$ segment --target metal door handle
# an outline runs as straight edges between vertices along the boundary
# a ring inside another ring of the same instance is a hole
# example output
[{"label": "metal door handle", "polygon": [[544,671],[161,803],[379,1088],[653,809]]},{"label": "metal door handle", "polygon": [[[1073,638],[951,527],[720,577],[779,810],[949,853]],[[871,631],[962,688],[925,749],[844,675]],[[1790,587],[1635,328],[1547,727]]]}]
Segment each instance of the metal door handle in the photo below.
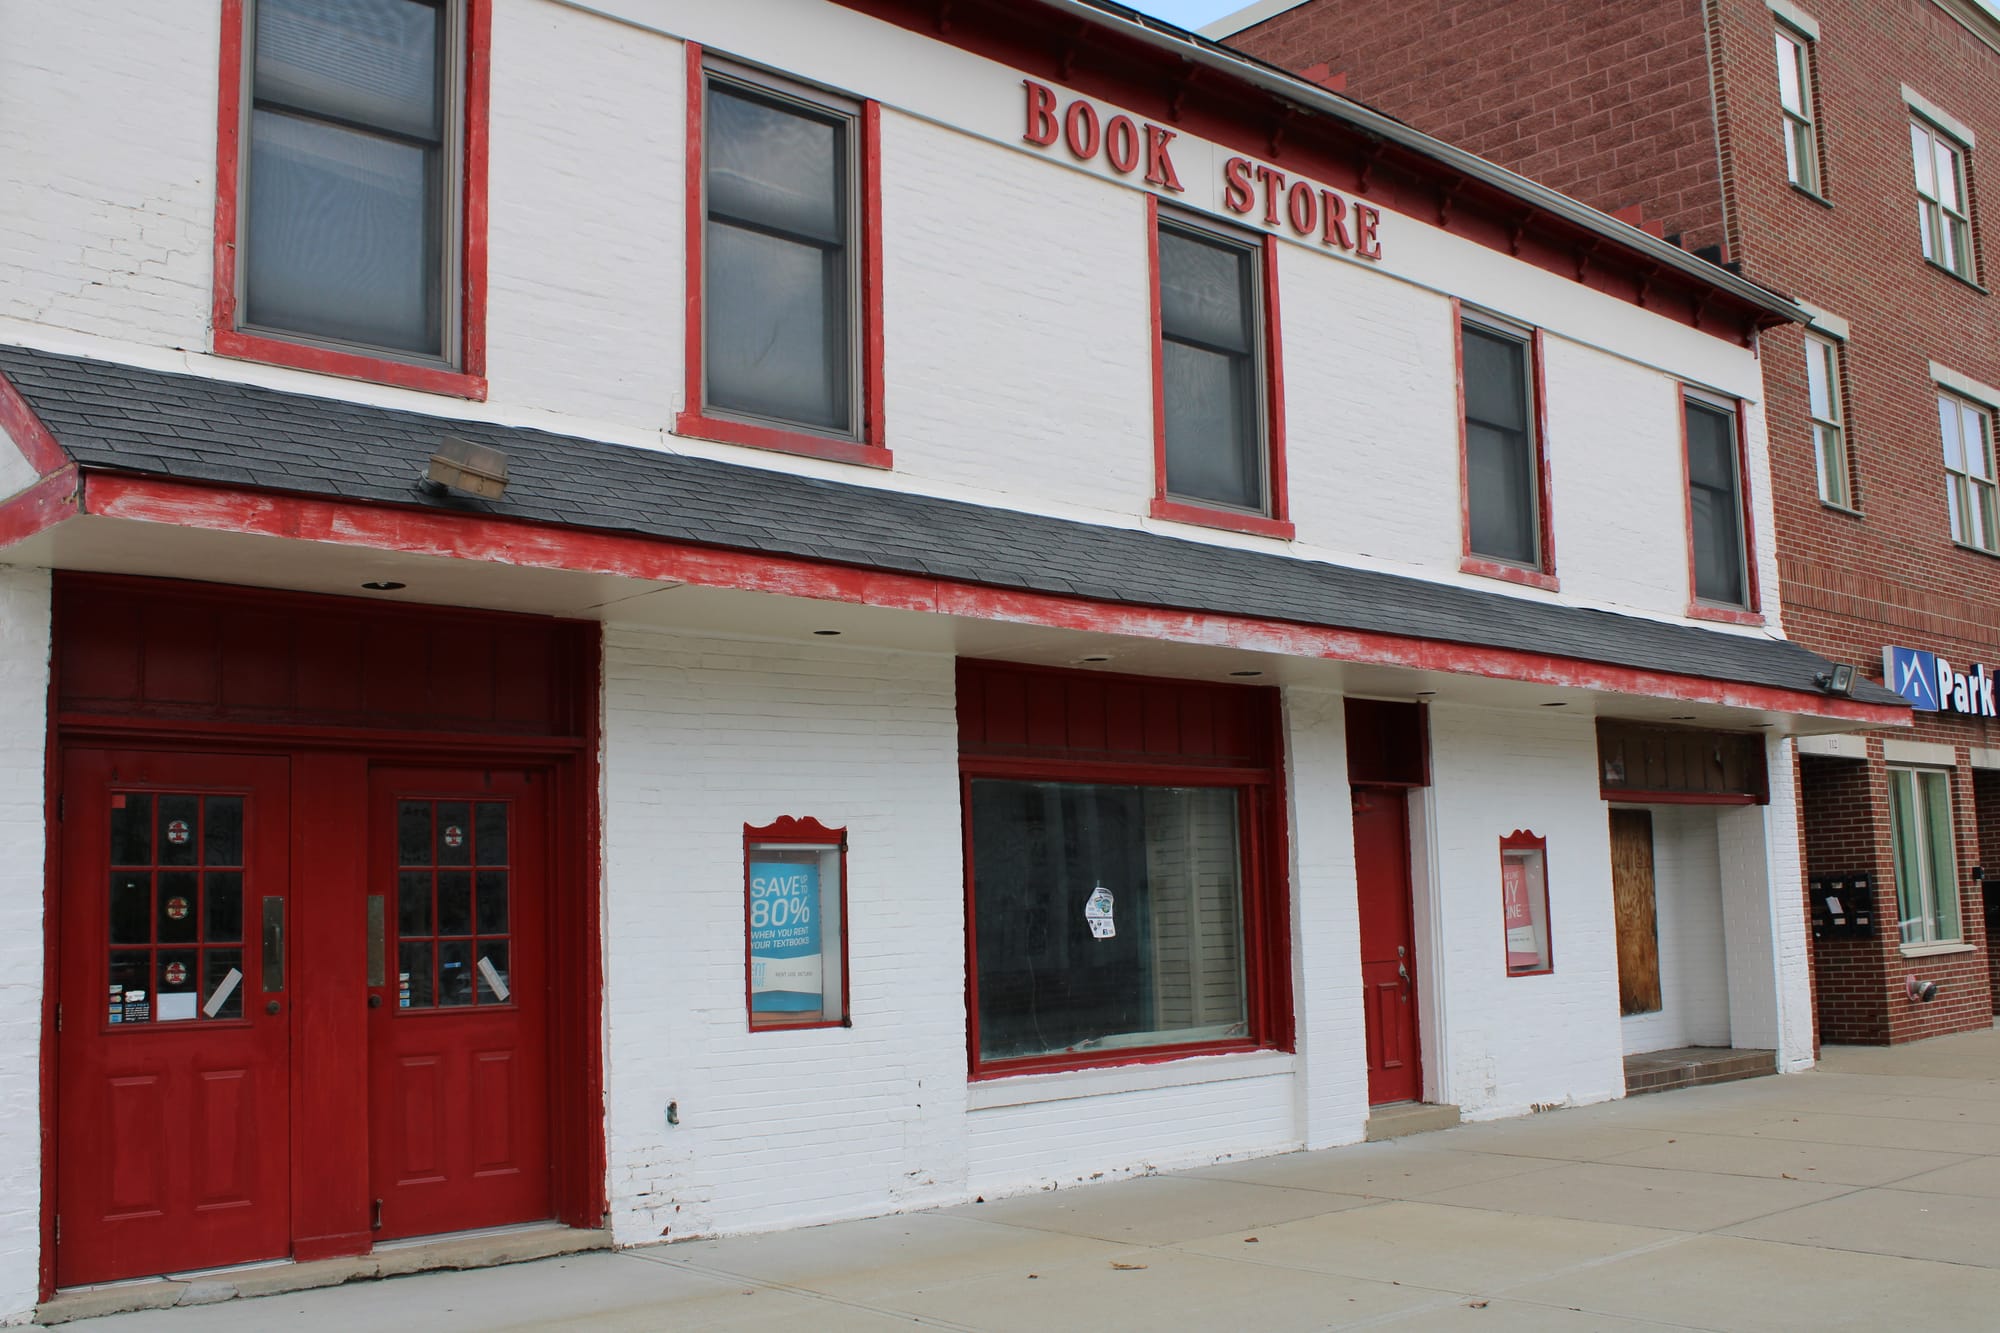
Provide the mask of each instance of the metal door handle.
[{"label": "metal door handle", "polygon": [[367,900],[367,987],[378,987],[385,984],[385,897],[380,894],[371,894]]},{"label": "metal door handle", "polygon": [[382,1003],[382,996],[378,993],[371,993],[368,998],[368,1007],[372,1009],[379,1008]]},{"label": "metal door handle", "polygon": [[285,899],[278,896],[268,896],[262,899],[262,990],[268,994],[282,991],[285,986],[284,929]]},{"label": "metal door handle", "polygon": [[1406,985],[1410,979],[1407,968],[1404,964],[1399,963],[1398,972],[1400,978]]}]

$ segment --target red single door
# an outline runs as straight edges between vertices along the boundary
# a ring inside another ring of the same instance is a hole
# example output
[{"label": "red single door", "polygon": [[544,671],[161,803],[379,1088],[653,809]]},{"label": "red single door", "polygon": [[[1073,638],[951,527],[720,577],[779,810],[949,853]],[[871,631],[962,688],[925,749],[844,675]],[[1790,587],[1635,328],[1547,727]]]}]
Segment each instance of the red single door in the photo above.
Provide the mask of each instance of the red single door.
[{"label": "red single door", "polygon": [[1404,794],[1400,790],[1355,788],[1352,798],[1370,1105],[1419,1099],[1422,1087],[1417,1006],[1413,988],[1415,962],[1407,813]]},{"label": "red single door", "polygon": [[289,1041],[283,933],[288,891],[288,765],[284,759],[71,749],[64,755],[57,1077],[57,1284],[69,1286],[281,1257],[289,1253]]},{"label": "red single door", "polygon": [[549,1218],[552,1214],[547,1073],[548,979],[546,972],[547,776],[516,771],[379,769],[372,777],[369,904],[370,1156],[377,1239],[429,1235]]}]

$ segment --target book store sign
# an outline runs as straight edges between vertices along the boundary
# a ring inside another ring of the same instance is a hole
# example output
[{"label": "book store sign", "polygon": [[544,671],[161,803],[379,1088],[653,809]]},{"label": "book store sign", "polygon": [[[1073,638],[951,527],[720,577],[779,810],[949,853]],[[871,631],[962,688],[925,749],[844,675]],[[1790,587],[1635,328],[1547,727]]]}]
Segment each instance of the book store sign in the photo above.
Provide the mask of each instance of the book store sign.
[{"label": "book store sign", "polygon": [[[1295,237],[1370,260],[1381,259],[1380,211],[1311,180],[1288,177],[1285,172],[1243,156],[1231,156],[1221,165],[1221,207],[1272,232],[1288,228]],[[1026,99],[1023,141],[1040,149],[1054,149],[1059,143],[1074,161],[1091,164],[1101,161],[1119,176],[1139,176],[1149,185],[1175,194],[1186,192],[1171,147],[1179,132],[1100,108],[1084,97],[1065,102],[1052,87],[1024,79]]]},{"label": "book store sign", "polygon": [[1884,647],[1884,680],[1916,710],[1990,718],[2000,717],[2000,709],[1996,709],[1996,676],[1992,670],[1977,664],[1961,672],[1946,658],[1930,651],[1898,646]]}]

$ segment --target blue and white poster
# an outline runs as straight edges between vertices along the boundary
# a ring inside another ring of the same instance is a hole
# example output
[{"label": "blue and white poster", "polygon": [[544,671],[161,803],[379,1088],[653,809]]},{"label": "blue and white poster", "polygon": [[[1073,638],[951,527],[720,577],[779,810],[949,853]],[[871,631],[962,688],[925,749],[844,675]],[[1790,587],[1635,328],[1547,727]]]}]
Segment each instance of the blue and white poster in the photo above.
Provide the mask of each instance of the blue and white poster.
[{"label": "blue and white poster", "polygon": [[752,861],[750,865],[750,919],[752,1012],[793,1012],[821,1010],[823,999],[819,866],[813,863]]}]

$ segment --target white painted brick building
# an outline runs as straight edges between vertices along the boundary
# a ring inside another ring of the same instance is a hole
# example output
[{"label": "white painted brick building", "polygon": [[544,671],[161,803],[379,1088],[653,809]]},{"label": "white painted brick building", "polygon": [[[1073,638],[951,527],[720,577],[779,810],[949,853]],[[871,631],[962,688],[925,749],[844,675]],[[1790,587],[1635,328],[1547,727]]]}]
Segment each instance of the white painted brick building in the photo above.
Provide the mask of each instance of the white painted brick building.
[{"label": "white painted brick building", "polygon": [[[59,1289],[258,1260],[362,1254],[379,1241],[549,1220],[623,1245],[808,1224],[1361,1138],[1392,1102],[1433,1103],[1477,1119],[1623,1095],[1625,1056],[1683,1044],[1763,1049],[1787,1071],[1813,1059],[1791,740],[1905,717],[1880,690],[1833,696],[1778,624],[1757,333],[1797,314],[1784,300],[1316,87],[1080,0],[939,18],[916,0],[381,0],[346,12],[298,0],[23,8],[0,59],[0,486],[0,636],[10,957],[0,1030],[0,1312],[24,1313]],[[813,856],[821,990],[759,986],[753,879]],[[507,491],[484,500],[412,484],[451,437],[506,454]],[[1642,844],[1618,843],[1608,810],[1653,812]],[[1111,891],[1110,935],[1086,929],[1090,891]],[[1193,988],[1222,1022],[1173,1016]]]}]

